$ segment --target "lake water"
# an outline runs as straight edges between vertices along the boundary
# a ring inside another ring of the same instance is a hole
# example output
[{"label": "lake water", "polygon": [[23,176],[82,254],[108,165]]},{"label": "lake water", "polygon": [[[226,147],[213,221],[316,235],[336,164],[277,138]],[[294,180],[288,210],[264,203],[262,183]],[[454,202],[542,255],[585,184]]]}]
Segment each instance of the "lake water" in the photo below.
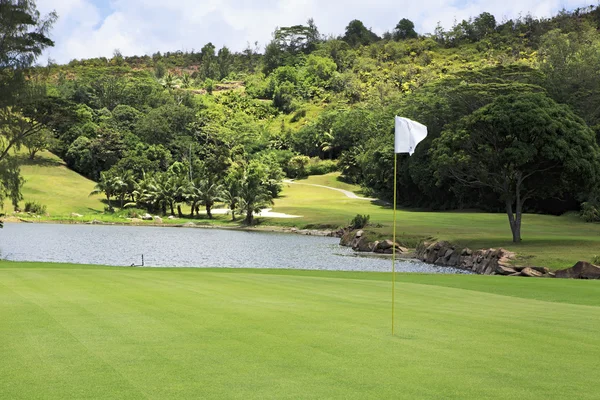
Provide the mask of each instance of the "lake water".
[{"label": "lake water", "polygon": [[[32,224],[7,224],[0,231],[0,257],[7,260],[22,261],[38,261],[127,266],[141,263],[142,253],[147,267],[220,267],[243,268],[273,268],[360,271],[391,271],[391,259],[358,256],[350,248],[339,246],[339,238],[309,236],[294,234],[240,231],[236,230],[190,228],[88,225]],[[398,260],[396,268],[398,272],[443,273],[459,273],[463,271],[450,268],[439,267],[412,260]]]}]

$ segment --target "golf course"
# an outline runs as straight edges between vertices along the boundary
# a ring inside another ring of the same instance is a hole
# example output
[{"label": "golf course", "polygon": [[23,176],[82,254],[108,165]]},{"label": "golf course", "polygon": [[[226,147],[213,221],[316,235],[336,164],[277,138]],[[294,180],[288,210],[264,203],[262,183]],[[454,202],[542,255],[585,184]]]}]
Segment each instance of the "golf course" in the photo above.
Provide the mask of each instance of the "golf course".
[{"label": "golf course", "polygon": [[123,268],[57,264],[0,262],[0,358],[0,399],[119,398],[123,399],[186,398],[310,398],[537,399],[597,399],[596,369],[600,351],[596,340],[600,324],[600,288],[595,282],[551,279],[516,279],[480,276],[399,275],[396,290],[396,335],[391,335],[389,274],[270,270],[238,270]]}]

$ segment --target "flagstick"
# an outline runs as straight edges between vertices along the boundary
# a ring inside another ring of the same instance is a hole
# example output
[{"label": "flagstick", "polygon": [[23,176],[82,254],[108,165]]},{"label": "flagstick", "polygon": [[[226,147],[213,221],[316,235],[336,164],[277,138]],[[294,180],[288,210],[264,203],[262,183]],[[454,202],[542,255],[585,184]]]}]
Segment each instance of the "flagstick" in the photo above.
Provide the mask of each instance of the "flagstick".
[{"label": "flagstick", "polygon": [[396,241],[396,221],[397,187],[397,153],[394,153],[394,182],[393,209],[394,207],[393,216],[393,236],[392,259],[392,322],[392,337],[394,334],[394,322],[395,294],[395,263]]}]

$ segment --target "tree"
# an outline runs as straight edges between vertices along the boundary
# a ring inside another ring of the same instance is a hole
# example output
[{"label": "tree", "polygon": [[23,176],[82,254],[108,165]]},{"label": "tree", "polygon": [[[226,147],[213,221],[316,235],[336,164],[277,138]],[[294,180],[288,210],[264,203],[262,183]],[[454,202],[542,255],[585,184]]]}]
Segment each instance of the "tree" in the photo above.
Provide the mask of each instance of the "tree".
[{"label": "tree", "polygon": [[404,18],[399,21],[394,30],[393,35],[394,40],[402,40],[416,38],[418,37],[418,35],[414,28],[414,23],[408,19]]},{"label": "tree", "polygon": [[533,198],[546,198],[585,188],[594,183],[598,177],[600,153],[592,130],[566,106],[559,105],[542,93],[529,93],[517,95],[500,96],[490,103],[461,120],[451,128],[447,129],[434,142],[431,152],[440,180],[448,178],[464,186],[488,188],[501,197],[509,220],[514,242],[521,242],[521,227],[523,207],[526,201]]},{"label": "tree", "polygon": [[100,178],[96,184],[94,190],[88,195],[91,196],[100,194],[104,194],[106,197],[109,211],[112,211],[113,209],[111,202],[111,197],[115,196],[119,191],[118,184],[116,177],[107,171],[105,171],[100,173]]},{"label": "tree", "polygon": [[41,129],[32,135],[28,136],[23,140],[23,144],[27,147],[29,155],[29,159],[33,160],[38,152],[47,149],[49,145],[52,138],[52,133],[47,129]]},{"label": "tree", "polygon": [[345,34],[342,39],[352,47],[356,47],[360,45],[367,45],[375,42],[381,39],[374,33],[369,29],[365,27],[363,23],[359,20],[352,20],[348,25],[345,30]]},{"label": "tree", "polygon": [[265,165],[257,161],[251,161],[244,172],[240,187],[239,206],[240,211],[245,214],[245,218],[244,223],[248,225],[252,225],[254,220],[254,214],[260,212],[261,209],[265,208],[272,203],[272,197],[269,192],[266,185],[267,173]]}]

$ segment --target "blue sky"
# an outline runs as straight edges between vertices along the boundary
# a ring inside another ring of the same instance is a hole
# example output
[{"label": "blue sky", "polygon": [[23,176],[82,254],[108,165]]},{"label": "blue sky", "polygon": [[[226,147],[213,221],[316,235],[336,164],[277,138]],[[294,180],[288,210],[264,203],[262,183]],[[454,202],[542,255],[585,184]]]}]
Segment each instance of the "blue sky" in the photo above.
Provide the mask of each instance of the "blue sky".
[{"label": "blue sky", "polygon": [[456,21],[475,16],[484,11],[493,13],[498,21],[530,13],[537,17],[548,16],[563,8],[570,9],[591,5],[592,1],[568,0],[421,0],[417,2],[405,0],[161,0],[38,0],[38,8],[44,13],[55,9],[59,15],[59,19],[51,33],[57,45],[45,53],[39,62],[43,64],[50,58],[62,63],[75,59],[103,56],[110,57],[117,48],[125,55],[151,54],[157,51],[197,50],[210,41],[218,47],[225,45],[236,51],[242,50],[250,43],[258,42],[261,49],[271,39],[271,34],[276,27],[305,23],[308,18],[313,18],[322,33],[339,35],[351,19],[359,19],[379,34],[392,29],[401,18],[410,18],[414,23],[419,33],[431,33],[439,21],[447,29]]}]

